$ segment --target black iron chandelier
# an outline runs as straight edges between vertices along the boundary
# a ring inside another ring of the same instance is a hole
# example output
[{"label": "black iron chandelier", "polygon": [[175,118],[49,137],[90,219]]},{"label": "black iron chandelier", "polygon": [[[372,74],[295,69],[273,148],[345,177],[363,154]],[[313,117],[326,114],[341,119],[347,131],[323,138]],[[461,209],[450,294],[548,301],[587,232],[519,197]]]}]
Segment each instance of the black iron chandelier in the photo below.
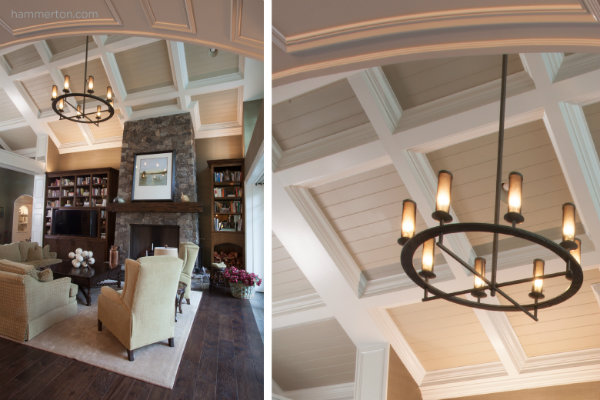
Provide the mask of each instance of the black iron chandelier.
[{"label": "black iron chandelier", "polygon": [[[106,99],[94,95],[94,79],[92,75],[87,76],[88,52],[89,36],[86,36],[86,42],[84,74],[84,88],[83,92],[71,92],[70,87],[70,79],[69,75],[65,75],[64,79],[63,94],[58,97],[58,90],[56,85],[52,85],[52,108],[56,114],[58,114],[61,120],[66,119],[74,122],[81,123],[93,124],[97,126],[102,122],[109,120],[114,115],[113,100],[113,93],[111,87],[107,85],[106,95]],[[92,111],[87,112],[86,106],[91,107]],[[96,108],[92,108],[95,104]]]},{"label": "black iron chandelier", "polygon": [[[416,220],[416,203],[409,199],[403,201],[401,233],[398,243],[403,246],[401,253],[401,265],[408,277],[425,290],[423,301],[441,298],[462,305],[492,311],[522,311],[537,322],[537,310],[561,303],[574,295],[581,287],[583,280],[583,274],[581,266],[581,241],[575,237],[575,205],[571,203],[563,203],[562,242],[558,244],[538,234],[517,228],[517,224],[524,222],[524,218],[521,212],[521,199],[523,176],[517,172],[510,172],[508,182],[508,210],[503,219],[511,225],[500,225],[500,203],[503,184],[501,180],[503,151],[507,69],[507,55],[503,55],[497,165],[496,180],[494,223],[451,223],[450,206],[452,174],[445,170],[439,171],[436,202],[436,208],[432,216],[440,225],[415,234]],[[565,262],[565,270],[549,274],[544,274],[544,259],[534,259],[532,277],[500,283],[497,279],[498,253],[498,239],[501,234],[523,239],[546,248]],[[485,232],[493,234],[493,241],[490,279],[486,278],[486,258],[476,257],[472,265],[465,261],[444,244],[444,235],[469,232]],[[473,287],[463,290],[447,293],[430,283],[436,276],[434,270],[435,247],[440,249],[461,265],[473,275]],[[546,299],[543,291],[544,279],[563,277],[569,284],[567,289],[554,297]],[[526,304],[519,303],[504,291],[506,287],[531,282],[530,303]],[[499,294],[507,300],[508,304],[481,302],[488,294],[492,296]],[[421,268],[418,273],[413,263],[414,253],[423,246]]]}]

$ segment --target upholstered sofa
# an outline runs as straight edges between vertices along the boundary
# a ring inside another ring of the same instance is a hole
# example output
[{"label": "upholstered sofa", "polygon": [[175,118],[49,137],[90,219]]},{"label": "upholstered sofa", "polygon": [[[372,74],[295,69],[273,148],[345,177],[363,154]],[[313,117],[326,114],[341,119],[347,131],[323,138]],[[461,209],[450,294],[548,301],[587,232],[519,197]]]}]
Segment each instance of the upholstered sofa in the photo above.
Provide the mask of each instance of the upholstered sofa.
[{"label": "upholstered sofa", "polygon": [[56,323],[75,315],[77,311],[76,295],[78,290],[77,285],[71,283],[71,279],[67,277],[54,280],[51,270],[38,271],[34,266],[3,259],[0,259],[0,335],[18,340],[29,340]]},{"label": "upholstered sofa", "polygon": [[57,258],[57,252],[51,252],[48,245],[42,247],[36,242],[29,242],[23,241],[9,244],[0,245],[0,259],[4,259],[29,265],[36,267],[42,267],[60,262],[63,260]]}]

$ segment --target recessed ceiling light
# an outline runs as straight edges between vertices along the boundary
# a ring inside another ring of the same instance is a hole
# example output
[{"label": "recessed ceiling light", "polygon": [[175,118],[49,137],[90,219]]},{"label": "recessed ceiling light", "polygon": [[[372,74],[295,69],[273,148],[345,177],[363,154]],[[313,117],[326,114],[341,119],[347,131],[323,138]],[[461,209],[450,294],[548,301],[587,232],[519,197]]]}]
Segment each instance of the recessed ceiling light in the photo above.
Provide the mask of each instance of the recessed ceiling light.
[{"label": "recessed ceiling light", "polygon": [[216,48],[210,48],[209,51],[210,56],[212,57],[216,57],[218,53],[218,49]]}]

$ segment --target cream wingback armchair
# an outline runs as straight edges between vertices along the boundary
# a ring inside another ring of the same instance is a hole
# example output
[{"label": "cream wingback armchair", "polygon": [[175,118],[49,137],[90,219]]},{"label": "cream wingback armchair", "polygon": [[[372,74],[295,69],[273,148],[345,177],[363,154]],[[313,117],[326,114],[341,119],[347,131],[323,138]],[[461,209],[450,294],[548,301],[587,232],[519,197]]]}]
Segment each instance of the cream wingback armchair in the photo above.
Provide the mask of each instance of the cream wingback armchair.
[{"label": "cream wingback armchair", "polygon": [[118,292],[107,286],[102,287],[98,302],[98,331],[102,330],[104,324],[127,350],[129,360],[133,362],[135,349],[160,341],[168,339],[170,347],[174,347],[174,312],[173,307],[183,263],[180,258],[169,256],[140,257],[137,261],[127,259],[125,269],[125,282],[123,292]]},{"label": "cream wingback armchair", "polygon": [[183,261],[183,269],[181,273],[179,281],[183,282],[187,285],[185,291],[184,296],[188,304],[190,304],[190,300],[191,278],[193,269],[199,252],[199,248],[196,244],[189,242],[185,242],[180,244],[179,249],[179,256]]}]

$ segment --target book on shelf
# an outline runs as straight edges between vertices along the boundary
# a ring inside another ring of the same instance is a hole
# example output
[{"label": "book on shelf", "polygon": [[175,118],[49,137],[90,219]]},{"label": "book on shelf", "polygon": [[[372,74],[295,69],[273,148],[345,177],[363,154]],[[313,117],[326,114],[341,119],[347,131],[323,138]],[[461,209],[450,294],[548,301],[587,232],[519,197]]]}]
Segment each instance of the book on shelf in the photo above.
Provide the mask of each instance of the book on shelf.
[{"label": "book on shelf", "polygon": [[232,170],[226,169],[228,170],[220,171],[215,171],[214,174],[214,180],[216,183],[231,182],[237,182],[237,183],[241,182],[241,171],[237,170]]}]

